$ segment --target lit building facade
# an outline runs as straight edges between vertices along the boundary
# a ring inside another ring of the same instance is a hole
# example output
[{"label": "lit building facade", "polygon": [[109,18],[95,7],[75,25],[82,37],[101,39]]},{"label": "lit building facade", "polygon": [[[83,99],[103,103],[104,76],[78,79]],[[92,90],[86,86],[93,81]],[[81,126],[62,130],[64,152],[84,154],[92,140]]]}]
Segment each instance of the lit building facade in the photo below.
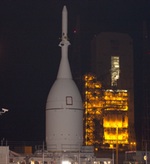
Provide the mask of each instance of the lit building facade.
[{"label": "lit building facade", "polygon": [[[90,82],[94,87],[93,89],[89,89],[85,81],[85,90],[87,89],[91,91],[95,89],[95,90],[99,90],[92,93],[89,93],[89,91],[85,91],[90,95],[87,96],[85,93],[85,124],[86,128],[85,133],[85,143],[88,144],[87,139],[93,141],[93,145],[102,145],[99,147],[108,148],[114,148],[116,141],[120,144],[120,149],[135,149],[136,145],[136,141],[134,127],[134,98],[133,63],[133,49],[132,40],[130,36],[126,34],[107,32],[101,33],[92,40],[91,72],[94,73],[93,81]],[[88,98],[92,97],[93,101],[99,98],[97,108],[95,103],[93,107],[89,102],[93,102]],[[89,110],[98,114],[98,115],[89,114]],[[99,88],[100,89],[96,88],[97,83],[100,83]],[[94,136],[91,135],[90,131],[93,131]],[[97,123],[97,118],[99,119],[100,123]],[[88,106],[91,106],[91,109],[87,109]],[[87,123],[87,122],[91,123],[90,127]],[[89,138],[88,139],[87,134],[89,134]],[[92,83],[95,82],[96,86]],[[95,123],[95,129],[93,127]],[[89,127],[92,129],[87,128]]]},{"label": "lit building facade", "polygon": [[109,148],[115,148],[117,141],[120,146],[120,148],[124,148],[125,149],[128,147],[129,143],[129,139],[128,130],[129,132],[128,125],[128,118],[127,114],[128,110],[128,94],[127,90],[108,90],[108,89],[104,91],[104,102],[105,100],[104,111],[103,123],[104,133],[104,139],[103,144],[108,144]]},{"label": "lit building facade", "polygon": [[84,119],[85,123],[85,138],[84,140],[86,145],[93,145],[95,146],[95,150],[104,149],[115,149],[117,143],[119,149],[126,150],[131,149],[135,149],[135,141],[136,140],[132,141],[132,145],[130,145],[129,130],[128,109],[128,91],[126,90],[120,90],[104,89],[101,84],[94,75],[90,74],[86,74],[84,77],[84,95],[85,101],[84,105],[85,109],[85,115]]}]

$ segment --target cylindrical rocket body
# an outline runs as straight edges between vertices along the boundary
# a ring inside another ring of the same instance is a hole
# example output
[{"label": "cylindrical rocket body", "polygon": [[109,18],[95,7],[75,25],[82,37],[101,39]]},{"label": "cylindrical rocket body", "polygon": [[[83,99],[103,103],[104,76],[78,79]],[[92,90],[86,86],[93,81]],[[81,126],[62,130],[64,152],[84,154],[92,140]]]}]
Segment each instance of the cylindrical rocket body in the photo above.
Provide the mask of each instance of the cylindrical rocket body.
[{"label": "cylindrical rocket body", "polygon": [[46,138],[47,150],[52,151],[79,151],[81,144],[82,146],[83,134],[83,115],[82,102],[80,94],[76,85],[72,79],[57,79],[52,87],[48,96],[46,107]]}]

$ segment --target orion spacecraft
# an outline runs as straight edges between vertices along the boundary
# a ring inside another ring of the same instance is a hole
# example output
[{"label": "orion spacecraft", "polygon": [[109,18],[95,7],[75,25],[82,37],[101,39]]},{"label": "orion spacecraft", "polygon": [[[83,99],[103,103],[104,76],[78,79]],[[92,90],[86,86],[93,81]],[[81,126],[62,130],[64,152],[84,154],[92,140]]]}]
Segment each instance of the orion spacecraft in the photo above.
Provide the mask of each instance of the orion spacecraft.
[{"label": "orion spacecraft", "polygon": [[61,48],[61,59],[59,68],[56,81],[54,83],[51,89],[50,90],[47,100],[46,107],[46,140],[47,150],[50,151],[64,152],[69,151],[69,152],[74,151],[78,151],[82,145],[83,143],[83,108],[81,96],[77,87],[74,81],[73,81],[70,67],[68,59],[68,47],[70,44],[69,40],[68,42],[67,29],[68,24],[67,21],[67,10],[66,6],[63,7],[62,16],[62,36],[61,41],[59,45]]}]

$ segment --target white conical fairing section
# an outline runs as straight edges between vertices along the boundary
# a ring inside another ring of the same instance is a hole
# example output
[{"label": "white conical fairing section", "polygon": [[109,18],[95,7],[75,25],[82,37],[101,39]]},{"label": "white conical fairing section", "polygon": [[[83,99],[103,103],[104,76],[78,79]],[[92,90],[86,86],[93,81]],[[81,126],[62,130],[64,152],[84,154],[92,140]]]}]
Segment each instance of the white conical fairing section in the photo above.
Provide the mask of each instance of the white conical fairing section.
[{"label": "white conical fairing section", "polygon": [[46,140],[47,150],[52,151],[79,151],[81,146],[82,146],[83,136],[83,110],[81,96],[77,87],[75,83],[72,79],[72,77],[68,59],[68,45],[70,44],[67,37],[67,11],[66,7],[63,8],[62,17],[62,40],[59,45],[61,48],[61,59],[59,68],[56,81],[54,83],[50,91],[47,99],[46,110]]},{"label": "white conical fairing section", "polygon": [[57,76],[57,80],[59,78],[67,78],[72,79],[72,76],[69,63],[68,58],[68,48],[67,50],[65,46],[62,46],[61,50],[61,54],[64,54],[61,56],[61,60]]}]

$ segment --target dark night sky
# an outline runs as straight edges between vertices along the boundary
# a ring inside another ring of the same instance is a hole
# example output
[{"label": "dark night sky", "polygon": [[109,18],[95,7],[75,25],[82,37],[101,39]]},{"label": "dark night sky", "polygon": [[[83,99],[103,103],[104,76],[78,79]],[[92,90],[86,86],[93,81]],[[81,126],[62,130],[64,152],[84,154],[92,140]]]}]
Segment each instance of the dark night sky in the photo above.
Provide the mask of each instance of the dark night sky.
[{"label": "dark night sky", "polygon": [[[52,84],[55,80],[60,58],[60,49],[58,45],[60,41],[61,33],[61,15],[63,4],[67,5],[69,16],[69,35],[70,41],[72,44],[74,37],[73,31],[76,24],[76,17],[80,15],[81,39],[81,57],[82,59],[86,58],[82,66],[82,71],[83,73],[90,70],[89,66],[90,58],[90,41],[94,35],[104,31],[112,31],[129,33],[133,39],[134,43],[135,67],[136,67],[135,76],[137,80],[140,69],[138,67],[141,57],[142,48],[141,44],[142,34],[142,21],[145,19],[149,20],[148,5],[148,1],[141,0],[137,1],[132,0],[128,1],[118,0],[111,1],[99,0],[90,1],[86,0],[69,0],[62,1],[62,0],[27,1],[23,0],[7,0],[0,3],[0,105],[11,110],[0,118],[0,139],[4,137],[10,140],[45,140],[45,106],[48,93]],[[135,106],[137,107],[135,116],[140,117],[140,104],[136,103]],[[140,82],[136,80],[136,87],[140,87]],[[136,96],[137,101],[140,96]]]}]

